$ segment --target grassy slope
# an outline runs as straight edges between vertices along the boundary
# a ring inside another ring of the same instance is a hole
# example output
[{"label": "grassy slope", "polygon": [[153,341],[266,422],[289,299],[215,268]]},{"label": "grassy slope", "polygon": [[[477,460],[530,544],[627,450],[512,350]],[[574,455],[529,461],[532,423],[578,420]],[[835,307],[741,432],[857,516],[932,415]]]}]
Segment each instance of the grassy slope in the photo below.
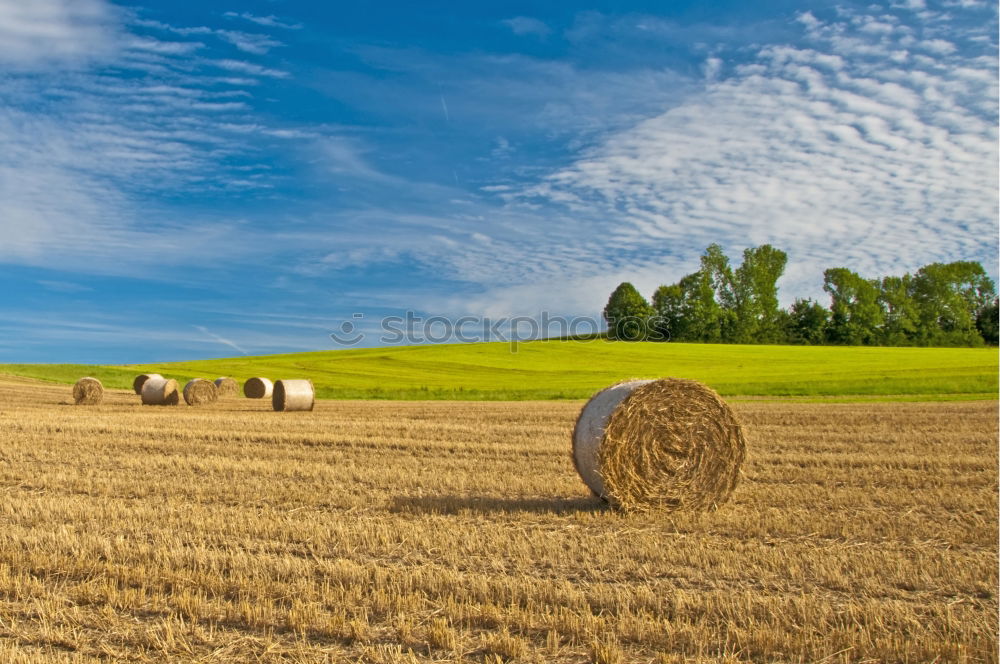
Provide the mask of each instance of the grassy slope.
[{"label": "grassy slope", "polygon": [[360,349],[117,367],[98,367],[87,365],[0,365],[0,372],[69,383],[84,375],[94,375],[110,387],[129,388],[134,374],[152,370],[180,380],[227,375],[243,380],[259,374],[273,378],[309,377],[314,381],[320,398],[468,399],[542,399],[587,397],[599,388],[624,378],[674,376],[699,379],[726,395],[815,397],[857,395],[879,398],[915,395],[925,398],[995,398],[998,390],[997,349],[980,349],[760,346],[635,343],[618,343],[596,340],[519,343],[516,353],[502,343]]}]

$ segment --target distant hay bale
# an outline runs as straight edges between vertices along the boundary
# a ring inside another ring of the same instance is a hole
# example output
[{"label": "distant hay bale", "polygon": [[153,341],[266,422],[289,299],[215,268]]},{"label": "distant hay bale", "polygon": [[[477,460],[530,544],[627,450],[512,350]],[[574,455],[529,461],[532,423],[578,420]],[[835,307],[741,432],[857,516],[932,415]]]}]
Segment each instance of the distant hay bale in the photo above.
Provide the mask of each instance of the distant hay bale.
[{"label": "distant hay bale", "polygon": [[218,391],[218,397],[238,396],[239,392],[239,384],[235,379],[228,377],[220,377],[215,380],[214,383]]},{"label": "distant hay bale", "polygon": [[153,373],[149,373],[147,374],[141,374],[135,377],[133,384],[133,390],[138,395],[142,395],[142,387],[147,380],[151,378],[162,378],[161,374]]},{"label": "distant hay bale", "polygon": [[74,384],[73,391],[73,396],[75,404],[80,405],[97,405],[102,402],[104,391],[103,386],[98,379],[90,377],[85,377],[80,379]]},{"label": "distant hay bale", "polygon": [[247,398],[260,399],[271,397],[273,392],[273,383],[269,379],[261,377],[254,377],[247,380],[244,384],[244,394]]},{"label": "distant hay bale", "polygon": [[172,379],[168,379],[161,377],[151,377],[143,384],[141,396],[143,405],[177,405],[179,402],[179,395],[176,381]]},{"label": "distant hay bale", "polygon": [[275,411],[313,411],[315,400],[314,388],[311,380],[294,379],[296,380],[279,380],[274,383],[272,398],[272,406]]},{"label": "distant hay bale", "polygon": [[623,510],[665,509],[712,510],[728,500],[737,485],[741,466],[745,458],[746,444],[740,425],[731,409],[713,390],[696,381],[668,378],[660,380],[633,380],[614,385],[596,394],[584,407],[577,421],[573,436],[574,463],[582,479],[593,492]]},{"label": "distant hay bale", "polygon": [[218,401],[218,390],[214,382],[199,378],[195,378],[188,382],[183,389],[183,396],[186,403],[191,406],[202,405]]}]

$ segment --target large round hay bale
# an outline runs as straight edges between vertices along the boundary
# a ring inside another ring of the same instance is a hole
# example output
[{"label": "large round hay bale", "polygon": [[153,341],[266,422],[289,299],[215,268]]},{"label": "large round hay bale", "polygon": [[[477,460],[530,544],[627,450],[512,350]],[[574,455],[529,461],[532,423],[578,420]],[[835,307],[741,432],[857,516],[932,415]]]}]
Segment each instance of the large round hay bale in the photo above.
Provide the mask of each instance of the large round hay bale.
[{"label": "large round hay bale", "polygon": [[183,389],[183,396],[186,403],[191,406],[202,405],[216,402],[218,398],[218,390],[214,382],[199,378],[195,378],[188,382]]},{"label": "large round hay bale", "polygon": [[142,387],[147,380],[151,378],[162,378],[161,374],[153,373],[149,373],[147,374],[141,374],[135,377],[133,381],[133,390],[138,395],[142,395]]},{"label": "large round hay bale", "polygon": [[274,384],[269,379],[261,377],[254,377],[247,380],[244,384],[244,394],[247,398],[260,399],[272,397]]},{"label": "large round hay bale", "polygon": [[90,377],[85,377],[80,379],[74,384],[73,391],[73,396],[75,404],[80,405],[97,405],[102,402],[104,391],[103,386],[98,379]]},{"label": "large round hay bale", "polygon": [[172,379],[168,379],[161,377],[151,377],[143,384],[141,396],[143,405],[177,405],[179,402],[179,394],[176,381]]},{"label": "large round hay bale", "polygon": [[582,479],[593,492],[615,506],[627,510],[660,509],[714,509],[728,500],[737,485],[747,446],[740,425],[730,407],[711,388],[692,380],[668,378],[660,380],[635,380],[616,384],[596,394],[584,407],[577,421],[573,436],[574,463]]},{"label": "large round hay bale", "polygon": [[238,396],[239,392],[239,384],[235,379],[228,377],[220,377],[215,380],[214,383],[218,391],[218,397]]},{"label": "large round hay bale", "polygon": [[313,385],[311,380],[295,379],[293,380],[279,380],[275,382],[272,395],[272,406],[275,411],[312,411],[314,407],[315,397]]}]

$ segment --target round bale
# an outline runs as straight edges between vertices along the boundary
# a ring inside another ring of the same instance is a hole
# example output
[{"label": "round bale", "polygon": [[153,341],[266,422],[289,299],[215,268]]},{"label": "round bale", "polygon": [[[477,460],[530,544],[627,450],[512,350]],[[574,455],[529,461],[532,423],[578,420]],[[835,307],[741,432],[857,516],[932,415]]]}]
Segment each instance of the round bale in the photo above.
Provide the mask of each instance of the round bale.
[{"label": "round bale", "polygon": [[315,394],[311,380],[296,379],[292,380],[279,380],[275,382],[272,395],[272,406],[275,411],[312,411],[315,403]]},{"label": "round bale", "polygon": [[710,388],[694,380],[667,378],[659,380],[633,380],[614,385],[596,394],[582,409],[573,434],[573,459],[580,476],[594,493],[620,509],[634,511],[656,508],[697,510],[714,509],[728,500],[737,485],[747,446],[741,427],[732,409]]},{"label": "round bale", "polygon": [[179,394],[176,381],[172,379],[168,379],[160,377],[151,377],[143,384],[141,396],[143,405],[177,405],[179,402]]},{"label": "round bale", "polygon": [[261,377],[254,377],[247,380],[244,384],[244,394],[247,398],[260,399],[271,397],[273,392],[273,383],[269,379]]},{"label": "round bale", "polygon": [[228,377],[220,377],[215,380],[214,383],[218,391],[218,397],[238,396],[239,392],[239,384],[235,379]]},{"label": "round bale", "polygon": [[162,378],[161,374],[153,373],[149,373],[147,374],[141,374],[135,377],[133,384],[133,390],[138,395],[142,395],[142,387],[147,380],[151,378]]},{"label": "round bale", "polygon": [[98,379],[90,377],[85,377],[80,379],[74,384],[73,391],[73,396],[75,404],[80,405],[97,405],[102,402],[104,390],[102,384]]},{"label": "round bale", "polygon": [[199,378],[195,378],[188,382],[183,389],[183,396],[186,403],[191,406],[202,405],[216,402],[218,398],[218,390],[214,382]]}]

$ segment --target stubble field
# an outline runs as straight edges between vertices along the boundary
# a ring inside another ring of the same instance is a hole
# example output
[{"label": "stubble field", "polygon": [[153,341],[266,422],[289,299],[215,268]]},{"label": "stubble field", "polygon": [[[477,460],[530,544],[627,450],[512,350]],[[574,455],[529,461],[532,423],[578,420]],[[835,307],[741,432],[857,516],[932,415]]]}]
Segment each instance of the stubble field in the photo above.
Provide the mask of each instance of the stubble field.
[{"label": "stubble field", "polygon": [[204,408],[139,406],[136,396],[114,391],[99,408],[70,406],[69,388],[7,378],[0,382],[0,661],[408,662],[412,661],[637,662],[728,661],[997,661],[997,403],[993,402],[814,404],[743,401],[735,404],[750,444],[742,482],[731,503],[711,514],[617,514],[591,498],[572,468],[567,442],[580,402],[319,402],[314,413],[272,413],[268,404],[239,399]]}]

